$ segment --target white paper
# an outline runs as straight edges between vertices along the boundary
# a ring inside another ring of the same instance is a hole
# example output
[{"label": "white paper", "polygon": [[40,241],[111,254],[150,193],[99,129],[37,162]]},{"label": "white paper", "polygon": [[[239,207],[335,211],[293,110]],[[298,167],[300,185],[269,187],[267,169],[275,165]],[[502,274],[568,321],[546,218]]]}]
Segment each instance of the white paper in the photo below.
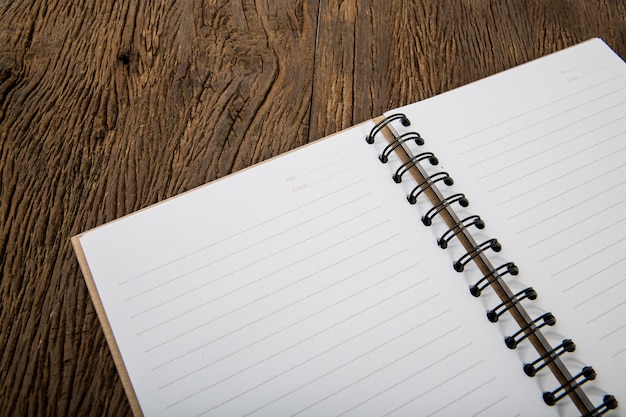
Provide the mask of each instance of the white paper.
[{"label": "white paper", "polygon": [[[480,215],[504,247],[503,253],[520,267],[520,276],[509,281],[517,288],[532,285],[539,294],[538,301],[528,304],[533,312],[553,311],[559,324],[545,332],[556,347],[565,337],[573,339],[577,347],[576,352],[563,357],[574,375],[585,364],[592,365],[598,373],[598,379],[585,387],[598,404],[604,392],[626,399],[626,200],[626,64],[597,38],[559,53],[443,95],[402,109],[414,123],[412,127],[428,139],[426,146],[436,154],[471,202],[475,213]],[[530,361],[534,353],[529,349],[520,359]]]},{"label": "white paper", "polygon": [[82,235],[81,243],[127,369],[145,415],[446,415],[469,411],[477,415],[519,415],[525,397],[509,390],[518,363],[501,364],[508,354],[496,330],[483,321],[484,310],[470,297],[466,286],[450,266],[446,253],[439,249],[419,221],[415,208],[406,202],[402,186],[391,181],[392,168],[400,163],[394,154],[386,166],[376,158],[385,143],[368,144],[363,140],[373,124],[365,124]]}]

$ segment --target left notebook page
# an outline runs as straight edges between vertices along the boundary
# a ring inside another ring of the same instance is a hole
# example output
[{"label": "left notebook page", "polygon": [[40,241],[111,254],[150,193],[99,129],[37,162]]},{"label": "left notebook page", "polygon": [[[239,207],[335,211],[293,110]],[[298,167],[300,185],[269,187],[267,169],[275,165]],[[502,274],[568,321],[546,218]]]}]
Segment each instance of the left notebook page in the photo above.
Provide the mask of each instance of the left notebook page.
[{"label": "left notebook page", "polygon": [[166,415],[358,415],[533,415],[546,410],[525,378],[519,378],[518,365],[497,342],[501,337],[483,319],[484,311],[470,298],[449,264],[449,259],[424,230],[413,207],[406,203],[404,191],[392,181],[389,164],[381,164],[376,156],[385,145],[381,139],[373,147],[363,140],[374,124],[368,122],[77,236],[73,241],[115,357],[119,353],[117,364],[137,415]]}]

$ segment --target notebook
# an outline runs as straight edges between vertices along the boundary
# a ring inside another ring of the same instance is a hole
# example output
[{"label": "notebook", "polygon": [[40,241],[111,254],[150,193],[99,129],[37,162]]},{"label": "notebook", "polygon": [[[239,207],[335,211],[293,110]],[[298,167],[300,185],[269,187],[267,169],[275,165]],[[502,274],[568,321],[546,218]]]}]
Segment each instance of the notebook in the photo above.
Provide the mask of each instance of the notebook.
[{"label": "notebook", "polygon": [[606,44],[594,39],[440,95],[401,108],[76,236],[72,242],[134,413],[139,416],[528,416],[625,415],[626,371],[626,65]]}]

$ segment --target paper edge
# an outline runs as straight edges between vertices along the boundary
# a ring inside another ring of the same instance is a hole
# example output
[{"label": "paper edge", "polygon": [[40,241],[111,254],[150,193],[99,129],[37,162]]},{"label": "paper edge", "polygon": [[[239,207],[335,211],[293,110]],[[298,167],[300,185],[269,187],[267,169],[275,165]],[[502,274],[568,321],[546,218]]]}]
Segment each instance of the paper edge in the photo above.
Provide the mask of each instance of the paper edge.
[{"label": "paper edge", "polygon": [[223,176],[193,188],[152,204],[94,227],[84,231],[70,238],[73,242],[74,238],[79,238],[92,231],[106,226],[110,224],[150,209],[161,204],[163,204],[187,194],[192,193],[213,184],[224,180],[230,177],[267,163],[325,140],[346,132],[346,131],[356,129],[361,127],[368,123],[372,122],[373,119],[369,119],[362,122],[358,123],[334,133],[305,144],[296,147],[296,148],[286,151],[274,156]]},{"label": "paper edge", "polygon": [[71,238],[71,242],[90,295],[93,304],[103,331],[110,351],[112,356],[134,416],[139,417],[144,417],[140,404],[121,354],[120,350],[107,317],[102,301],[99,294],[80,241],[81,234]]}]

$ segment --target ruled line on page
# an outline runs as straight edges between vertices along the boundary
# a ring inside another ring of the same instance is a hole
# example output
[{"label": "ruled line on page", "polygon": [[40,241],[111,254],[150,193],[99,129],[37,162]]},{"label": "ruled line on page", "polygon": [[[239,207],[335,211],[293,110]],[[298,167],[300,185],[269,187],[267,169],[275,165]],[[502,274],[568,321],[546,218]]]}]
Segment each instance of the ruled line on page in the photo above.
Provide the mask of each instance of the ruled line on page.
[{"label": "ruled line on page", "polygon": [[[220,316],[205,322],[192,328],[149,347],[144,350],[144,354],[150,352],[178,339],[183,336],[192,333],[201,328],[232,313],[250,305],[252,303],[248,303]],[[344,244],[349,241],[371,230],[370,228],[359,232],[331,246],[326,247],[315,253],[304,257],[295,262],[282,267],[278,270],[274,271],[273,273],[286,269],[311,258],[312,257]],[[400,234],[394,234],[378,241],[365,249],[352,254],[341,261],[341,263],[367,250],[374,248],[383,243],[395,238]],[[298,281],[292,282],[276,291],[276,293],[299,283],[303,280],[309,278],[315,274],[312,274]],[[376,227],[386,224],[388,220],[379,223]],[[252,302],[256,302],[266,297],[261,297]],[[316,272],[317,273],[321,272],[323,269]]]},{"label": "ruled line on page", "polygon": [[618,327],[614,329],[613,329],[599,338],[598,340],[601,341],[609,337],[617,334],[618,332],[623,330],[626,329],[626,323],[622,324]]},{"label": "ruled line on page", "polygon": [[[473,387],[470,391],[464,394],[457,397],[452,401],[447,404],[443,407],[439,409],[428,415],[429,417],[436,414],[455,403],[465,398],[479,389],[492,382],[497,378],[493,377],[488,380],[488,381],[481,383],[477,386]],[[376,397],[374,396],[341,413],[337,416],[343,416],[370,401]],[[457,374],[445,381],[448,382],[453,379],[464,374],[466,372],[479,364],[484,361],[479,361],[472,366]],[[378,396],[396,387],[400,383],[398,383],[377,394]],[[396,409],[390,413],[385,414],[388,415],[398,410]],[[401,381],[401,383],[406,381]],[[409,404],[407,403],[405,406]]]},{"label": "ruled line on page", "polygon": [[[603,71],[612,67],[611,65],[604,65],[606,66],[596,68],[591,71],[578,75],[573,76],[567,80],[577,80],[591,76],[596,74],[599,72]],[[583,65],[573,69],[561,72],[562,74],[566,74],[588,66],[604,60],[603,57],[599,59],[591,62],[586,65]]]},{"label": "ruled line on page", "polygon": [[579,308],[585,304],[595,299],[608,292],[613,290],[617,287],[621,285],[626,282],[626,278],[624,278],[624,279],[612,285],[605,288],[601,291],[592,295],[578,303],[572,308]]},{"label": "ruled line on page", "polygon": [[285,211],[247,228],[234,233],[197,249],[191,252],[168,261],[150,269],[126,279],[116,284],[119,286],[126,284],[164,267],[180,261],[188,257],[223,243],[226,241],[251,231],[259,227],[280,219],[287,215],[298,211],[312,204],[322,201],[348,189],[364,182],[364,179],[360,179],[331,191],[323,195],[309,201],[303,204]]},{"label": "ruled line on page", "polygon": [[614,227],[620,223],[626,220],[626,218],[623,218],[601,229],[595,229],[592,233],[580,238],[576,241],[572,241],[569,245],[561,248],[557,251],[550,254],[538,260],[541,263],[546,262],[551,258],[574,247],[574,246],[578,245],[599,234],[604,233],[608,230]]},{"label": "ruled line on page", "polygon": [[[334,373],[348,365],[353,363],[363,358],[371,353],[383,345],[379,345],[358,356],[353,358],[346,362],[334,368],[286,393],[281,396],[246,414],[248,416],[256,413],[276,402]],[[359,380],[370,378],[377,373],[393,364],[398,362],[439,341],[459,330],[462,326],[457,326],[431,339],[407,353],[394,359],[383,366],[376,369],[363,377],[359,378]],[[469,343],[431,363],[411,375],[412,377],[444,361],[473,344]],[[317,400],[311,405],[292,414],[294,416],[303,412],[313,407],[350,387],[358,380],[357,380],[325,397]]]},{"label": "ruled line on page", "polygon": [[[426,303],[439,297],[441,294],[436,294],[400,312],[389,318],[387,318],[371,327],[302,361],[286,370],[281,372],[245,391],[238,394],[238,396],[228,401],[231,401],[289,373],[301,367],[314,361],[344,345],[355,340],[381,326],[421,306]],[[195,396],[242,374],[267,361],[283,354],[293,348],[320,336],[323,333],[355,317],[351,316],[343,320],[317,332],[308,337],[281,350],[233,374],[227,376],[218,381],[175,402],[172,406],[179,404]],[[427,324],[449,312],[449,309],[439,314],[420,323],[391,338],[369,351],[368,353],[390,344],[398,339]],[[160,390],[170,385],[159,387]],[[179,379],[172,382],[177,382],[182,379]]]},{"label": "ruled line on page", "polygon": [[600,270],[578,281],[572,285],[562,290],[562,294],[563,293],[570,291],[574,289],[578,286],[606,272],[624,262],[625,258],[622,258]]},{"label": "ruled line on page", "polygon": [[320,171],[323,171],[332,166],[344,161],[348,159],[348,157],[347,156],[329,162],[325,164],[316,167],[310,170],[301,173],[297,173],[292,177],[295,179],[300,179],[316,173]]},{"label": "ruled line on page", "polygon": [[[354,297],[388,281],[393,278],[418,266],[419,262],[384,277],[368,286],[347,296],[328,306],[323,309],[318,310],[306,318],[311,318],[322,312],[338,305]],[[359,275],[371,266],[348,275],[337,282],[323,288],[311,294],[294,301],[262,317],[256,319],[252,324],[263,320],[279,312],[281,312],[309,298],[329,289],[342,282]],[[231,356],[249,347],[250,345],[232,352],[228,355],[215,360],[193,371],[176,378],[159,387],[159,389],[165,388],[170,385],[190,376]],[[312,337],[330,329],[344,322],[357,316],[358,314],[349,317],[328,327],[312,336]],[[261,340],[264,340],[293,326],[294,325],[290,325],[279,330],[271,335],[266,336]],[[430,279],[428,278],[414,284],[418,286]],[[249,325],[235,330],[235,332],[241,330]],[[422,304],[419,303],[410,308],[414,308]],[[385,260],[391,260],[393,256]],[[429,298],[424,301],[431,300]]]},{"label": "ruled line on page", "polygon": [[[558,148],[569,145],[574,141],[582,138],[606,127],[621,121],[626,118],[626,115],[612,120],[571,137],[564,137],[562,141],[554,144],[550,147],[538,150],[535,153],[524,158],[516,158],[515,161],[510,162],[504,167],[481,175],[476,179],[481,180],[494,175],[528,161],[541,156],[547,152],[556,150]],[[530,140],[526,140],[515,146],[508,148],[497,154],[491,155],[485,159],[468,166],[472,168],[486,162],[490,162],[507,153],[526,148],[528,145],[545,138],[556,133],[560,133],[564,127],[571,127],[588,119],[594,116],[600,115],[608,109],[605,109],[588,117],[579,119],[573,123],[569,123],[565,126],[559,127],[549,132],[544,133],[537,137]],[[591,149],[596,146],[612,139],[617,135],[605,139],[590,146],[587,149]],[[574,152],[573,156],[585,151],[585,149]],[[626,101],[620,104],[626,103]]]},{"label": "ruled line on page", "polygon": [[482,409],[472,415],[472,417],[475,417],[480,415],[486,412],[509,397],[508,395],[504,395],[504,396],[489,404]]},{"label": "ruled line on page", "polygon": [[[581,64],[575,67],[571,68],[567,70],[562,70],[558,73],[565,74],[575,72],[588,67],[596,64],[606,60],[603,58],[597,58],[599,59],[592,60]],[[587,77],[607,68],[609,66],[605,64],[605,66],[593,69],[585,74],[577,77]]]},{"label": "ruled line on page", "polygon": [[[260,407],[244,415],[247,416],[254,414],[271,405],[281,400],[299,390],[318,381],[327,376],[361,359],[391,342],[389,341],[379,345],[364,353],[353,358],[349,361],[320,376],[304,385],[303,385]],[[239,398],[244,395],[264,384],[259,384],[259,385],[239,394],[239,395],[217,405],[210,409],[205,411],[197,416],[203,415]],[[398,338],[423,325],[423,323],[412,328],[407,332],[398,336]],[[302,410],[292,415],[296,415],[307,410]],[[350,386],[343,388],[346,389],[350,387]],[[397,338],[395,338],[390,341],[393,341]],[[421,347],[416,350],[422,349]],[[266,381],[265,383],[270,381]]]},{"label": "ruled line on page", "polygon": [[[558,212],[529,225],[522,229],[518,230],[518,233],[523,233],[528,231],[531,229],[536,227],[545,222],[562,215],[567,212],[585,203],[593,200],[603,195],[603,194],[621,186],[626,183],[626,180],[620,183],[612,186],[584,199],[577,203],[572,205]],[[510,220],[516,216],[514,216],[508,219]]]},{"label": "ruled line on page", "polygon": [[622,354],[626,353],[626,348],[624,348],[620,350],[619,351],[612,355],[611,354],[611,358],[614,358]]},{"label": "ruled line on page", "polygon": [[[283,310],[284,307],[265,316],[259,318],[226,334],[213,339],[197,347],[178,356],[170,359],[166,362],[162,363],[151,370],[153,371],[170,364],[215,342],[237,332],[250,325],[259,322],[275,313]],[[303,278],[299,281],[281,288],[268,295],[259,298],[248,303],[246,306],[261,300],[271,295],[273,295],[293,285],[297,284],[302,280],[307,279],[321,272],[331,268],[344,261],[351,258],[354,255],[351,255],[331,265],[325,267],[318,271],[316,271]],[[379,284],[400,274],[406,271],[406,268],[405,268],[385,278],[376,284]],[[366,270],[364,269],[351,274],[348,278],[356,276]],[[379,258],[376,262],[372,263],[368,268],[381,263]],[[223,318],[234,311],[230,311],[217,318],[218,319]],[[357,293],[353,293],[352,296],[362,292],[371,288],[373,285]],[[389,257],[388,260],[390,260],[394,257]],[[350,297],[346,297],[347,300]]]},{"label": "ruled line on page", "polygon": [[333,179],[339,175],[341,175],[355,168],[354,166],[350,166],[345,168],[340,171],[332,173],[322,178],[307,183],[307,186],[311,187],[317,185],[318,185],[327,181]]},{"label": "ruled line on page", "polygon": [[449,402],[439,409],[428,415],[428,417],[431,417],[437,414],[463,399],[473,394],[477,391],[486,386],[490,384],[496,380],[496,376],[482,382],[463,394],[452,401]]},{"label": "ruled line on page", "polygon": [[[184,273],[176,275],[162,282],[147,288],[124,299],[124,301],[129,301],[172,283],[189,275],[200,271],[217,263],[239,254],[247,250],[258,246],[286,233],[293,231],[299,227],[303,226],[324,217],[350,205],[360,201],[364,198],[371,196],[371,192],[359,196],[353,199],[324,212],[306,219],[296,224],[290,224],[286,227],[270,235],[221,256]],[[340,223],[331,226],[320,232],[316,235],[310,236],[296,243],[289,246],[290,247],[301,244],[312,238],[328,232],[341,225],[346,224],[374,211],[381,208],[381,205],[375,207],[369,208]],[[286,248],[280,250],[267,256],[273,256],[281,252]]]},{"label": "ruled line on page", "polygon": [[[288,307],[283,307],[255,320],[228,333],[212,340],[194,349],[169,360],[168,362],[161,364],[151,370],[154,371],[172,363],[215,342],[242,330],[251,325],[261,321],[283,310]],[[350,319],[359,315],[373,307],[378,305],[396,296],[409,289],[421,285],[423,281],[414,284],[398,292],[387,298],[368,307],[349,317]],[[298,322],[295,322],[272,333],[265,336],[261,339],[256,341],[255,344],[276,335],[281,332],[298,324]],[[330,306],[328,308],[335,306],[351,298],[360,293],[370,289],[379,283],[374,284],[357,293],[354,293]],[[318,310],[301,320],[305,320],[313,317],[326,310]],[[400,271],[387,277],[381,281],[381,283],[394,277],[403,272],[404,271]],[[212,365],[234,354],[232,353],[211,363]]]},{"label": "ruled line on page", "polygon": [[[506,168],[510,168],[540,155],[547,151],[552,151],[573,141],[595,132],[601,129],[623,120],[626,116],[622,116],[622,117],[615,119],[598,126],[596,126],[591,129],[569,138],[550,147],[537,152],[537,153],[524,158],[519,159],[507,165]],[[522,142],[518,145],[506,149],[496,154],[490,154],[487,158],[477,161],[467,167],[473,168],[487,162],[492,163],[494,159],[496,159],[508,153],[524,148],[528,145],[560,131],[563,128],[558,128],[529,140]],[[573,123],[566,125],[569,127],[588,119],[592,117],[590,116],[580,119]],[[485,174],[477,179],[483,179],[498,172],[497,170],[489,174]],[[593,114],[593,116],[599,115],[601,112]]]},{"label": "ruled line on page", "polygon": [[[527,124],[523,127],[497,137],[487,142],[482,143],[458,153],[459,157],[463,155],[478,151],[485,147],[490,147],[494,144],[509,137],[529,129],[529,128],[537,126],[549,121],[556,119],[572,111],[582,108],[595,102],[596,101],[600,100],[622,91],[622,90],[626,90],[626,86],[613,90],[603,95],[595,97],[589,100],[568,108],[548,117],[539,120],[535,120],[531,123]],[[625,103],[623,101],[603,110],[605,111],[614,107],[617,107]]]},{"label": "ruled line on page", "polygon": [[[581,187],[599,179],[601,179],[607,175],[625,167],[626,163],[615,167],[606,171],[599,171],[596,176],[590,177],[584,182],[578,182],[572,187],[557,194],[553,194],[551,198],[557,198],[567,194]],[[528,194],[539,189],[543,186],[547,186],[555,181],[551,181],[543,184],[542,186],[536,187],[530,190],[519,193],[512,197],[506,198],[508,199],[497,204],[498,208],[511,203],[520,198],[528,197]],[[508,218],[509,220],[527,212],[544,204],[550,200],[542,200],[534,205],[526,208],[514,214]],[[560,177],[554,180],[563,179]]]},{"label": "ruled line on page", "polygon": [[623,301],[618,304],[605,310],[601,313],[593,317],[593,318],[586,322],[587,326],[588,325],[595,321],[600,319],[613,312],[614,312],[623,306],[626,305],[626,301]]},{"label": "ruled line on page", "polygon": [[[182,313],[172,317],[167,320],[142,331],[137,334],[142,335],[149,331],[159,327],[196,310],[199,308],[205,307],[210,304],[219,299],[229,296],[251,284],[255,284],[265,278],[265,276],[244,285],[236,288],[227,293],[214,298],[191,309],[187,310]],[[355,273],[349,275],[342,279],[336,281],[331,285],[310,294],[314,295],[327,289],[337,285],[379,264],[384,263],[400,255],[409,249],[405,249],[397,252],[386,258],[379,260]],[[257,301],[261,301],[264,297],[273,295],[293,285],[289,285],[257,299]],[[229,313],[228,314],[250,306],[253,303],[248,303]],[[328,266],[324,270],[336,266],[339,262]],[[323,271],[321,270],[314,273],[313,275]],[[299,283],[302,281],[298,281],[294,283]],[[221,316],[216,319],[224,317],[225,316]],[[299,301],[304,299],[309,297],[305,297]],[[414,265],[420,265],[418,263]]]},{"label": "ruled line on page", "polygon": [[[280,249],[237,268],[208,281],[189,289],[166,300],[161,301],[132,315],[130,318],[135,318],[141,315],[159,308],[163,307],[167,304],[180,299],[199,290],[215,283],[234,274],[268,259],[287,250],[291,249],[297,245],[307,242],[333,230],[337,225],[326,229],[313,235],[308,236],[299,242]],[[254,282],[258,282],[286,269],[294,266],[312,257],[334,248],[371,230],[391,222],[387,219],[376,224],[368,226],[368,229],[362,229],[358,232],[332,245],[325,247],[319,251],[305,256],[297,260],[284,265],[280,268],[258,278]],[[338,225],[344,225],[350,223],[347,221]],[[359,217],[353,217],[352,221]]]},{"label": "ruled line on page", "polygon": [[586,262],[590,259],[601,254],[604,251],[612,247],[625,240],[626,240],[626,237],[624,237],[615,242],[612,242],[602,248],[591,253],[587,256],[579,259],[575,262],[565,267],[559,271],[552,274],[551,277],[554,277],[561,274],[570,269],[584,262]]},{"label": "ruled line on page", "polygon": [[[272,404],[277,402],[294,393],[316,382],[317,382],[331,374],[365,357],[381,347],[387,345],[387,343],[382,343],[357,356],[353,357],[348,361],[342,364],[303,384],[278,397],[245,415],[248,416],[258,412]],[[416,352],[426,347],[461,328],[461,326],[457,326],[456,328],[449,330],[445,333],[434,338],[419,347],[414,349],[412,353]],[[237,399],[247,392],[245,392],[220,403],[207,410],[201,412],[198,416],[204,415]],[[411,353],[408,354],[394,360],[395,363],[403,359]],[[461,348],[439,361],[444,360],[453,354],[463,349]],[[297,413],[291,414],[296,416]],[[416,328],[420,326],[415,326]]]},{"label": "ruled line on page", "polygon": [[593,85],[572,93],[563,96],[557,99],[538,106],[524,112],[490,125],[457,138],[450,141],[451,143],[455,143],[497,127],[505,124],[517,119],[528,115],[532,113],[558,103],[562,101],[580,94],[595,90],[600,86],[604,84],[610,83],[622,77],[621,74],[615,76],[599,82]]},{"label": "ruled line on page", "polygon": [[[441,387],[447,383],[462,375],[484,362],[484,360],[480,360],[467,367],[438,384],[423,392],[419,395],[412,398],[411,400],[404,403],[390,412],[386,413],[384,416],[388,416],[394,413],[400,409],[405,407],[411,403],[414,402],[425,395]],[[468,344],[460,349],[445,357],[439,360],[438,362],[442,361],[457,353],[461,350],[470,346]]]},{"label": "ruled line on page", "polygon": [[[568,112],[563,112],[544,119],[539,122],[530,124],[508,133],[497,137],[485,143],[480,144],[469,150],[459,153],[459,155],[468,154],[471,152],[480,151],[486,152],[484,148],[492,148],[494,144],[508,138],[526,131],[541,124],[548,122],[556,122]],[[503,154],[516,149],[522,148],[530,143],[537,141],[550,135],[555,133],[559,133],[559,130],[574,126],[578,123],[582,122],[605,113],[612,109],[622,106],[626,101],[623,101],[605,108],[598,112],[591,114],[572,123],[567,123],[554,130],[542,134],[538,137],[528,140],[525,139],[521,144],[513,148],[508,148]],[[576,110],[592,103],[591,101],[580,105],[569,110]],[[606,97],[599,97],[594,100],[598,100]],[[579,134],[576,138],[580,137]]]},{"label": "ruled line on page", "polygon": [[[430,301],[438,298],[441,294],[435,294],[423,300],[416,304],[409,307],[389,318],[387,318],[365,330],[306,359],[297,364],[292,365],[290,368],[241,392],[217,405],[220,407],[239,398],[244,395],[297,369],[350,342],[355,340],[364,335],[396,318],[400,317]],[[240,375],[268,360],[285,353],[285,352],[310,340],[318,337],[323,333],[360,315],[364,311],[361,311],[315,333],[302,340],[267,357],[234,374],[228,376],[186,396],[167,406],[166,408],[171,408],[184,402],[232,378]],[[365,353],[353,358],[349,363],[356,361],[362,357],[391,343],[442,316],[451,310],[447,310],[414,326],[374,347]],[[398,295],[394,293],[394,296],[382,301],[385,302]],[[417,287],[419,283],[411,287]]]},{"label": "ruled line on page", "polygon": [[553,238],[566,231],[578,224],[583,224],[594,217],[599,216],[608,211],[626,202],[626,198],[603,209],[593,213],[587,217],[579,220],[577,219],[571,223],[557,231],[554,232],[549,235],[544,237],[540,240],[535,241],[529,245],[529,249],[543,243],[552,238]]},{"label": "ruled line on page", "polygon": [[[532,189],[525,192],[527,193],[536,190],[556,181],[564,178],[577,172],[581,167],[577,167],[558,176],[553,177],[548,181],[539,184]],[[492,193],[505,187],[508,187],[517,182],[526,178],[527,173],[522,173],[524,174],[509,180],[507,183],[501,184],[496,187],[487,190],[487,193]],[[625,150],[626,146],[625,146],[617,150],[613,150],[608,153],[601,156],[592,161],[588,161],[585,163],[591,165]],[[552,164],[549,164],[541,168],[534,170],[532,174],[536,174],[544,169],[549,168],[565,160],[564,158]],[[613,137],[617,137],[625,132],[620,132]],[[575,156],[575,154],[569,156]]]}]

